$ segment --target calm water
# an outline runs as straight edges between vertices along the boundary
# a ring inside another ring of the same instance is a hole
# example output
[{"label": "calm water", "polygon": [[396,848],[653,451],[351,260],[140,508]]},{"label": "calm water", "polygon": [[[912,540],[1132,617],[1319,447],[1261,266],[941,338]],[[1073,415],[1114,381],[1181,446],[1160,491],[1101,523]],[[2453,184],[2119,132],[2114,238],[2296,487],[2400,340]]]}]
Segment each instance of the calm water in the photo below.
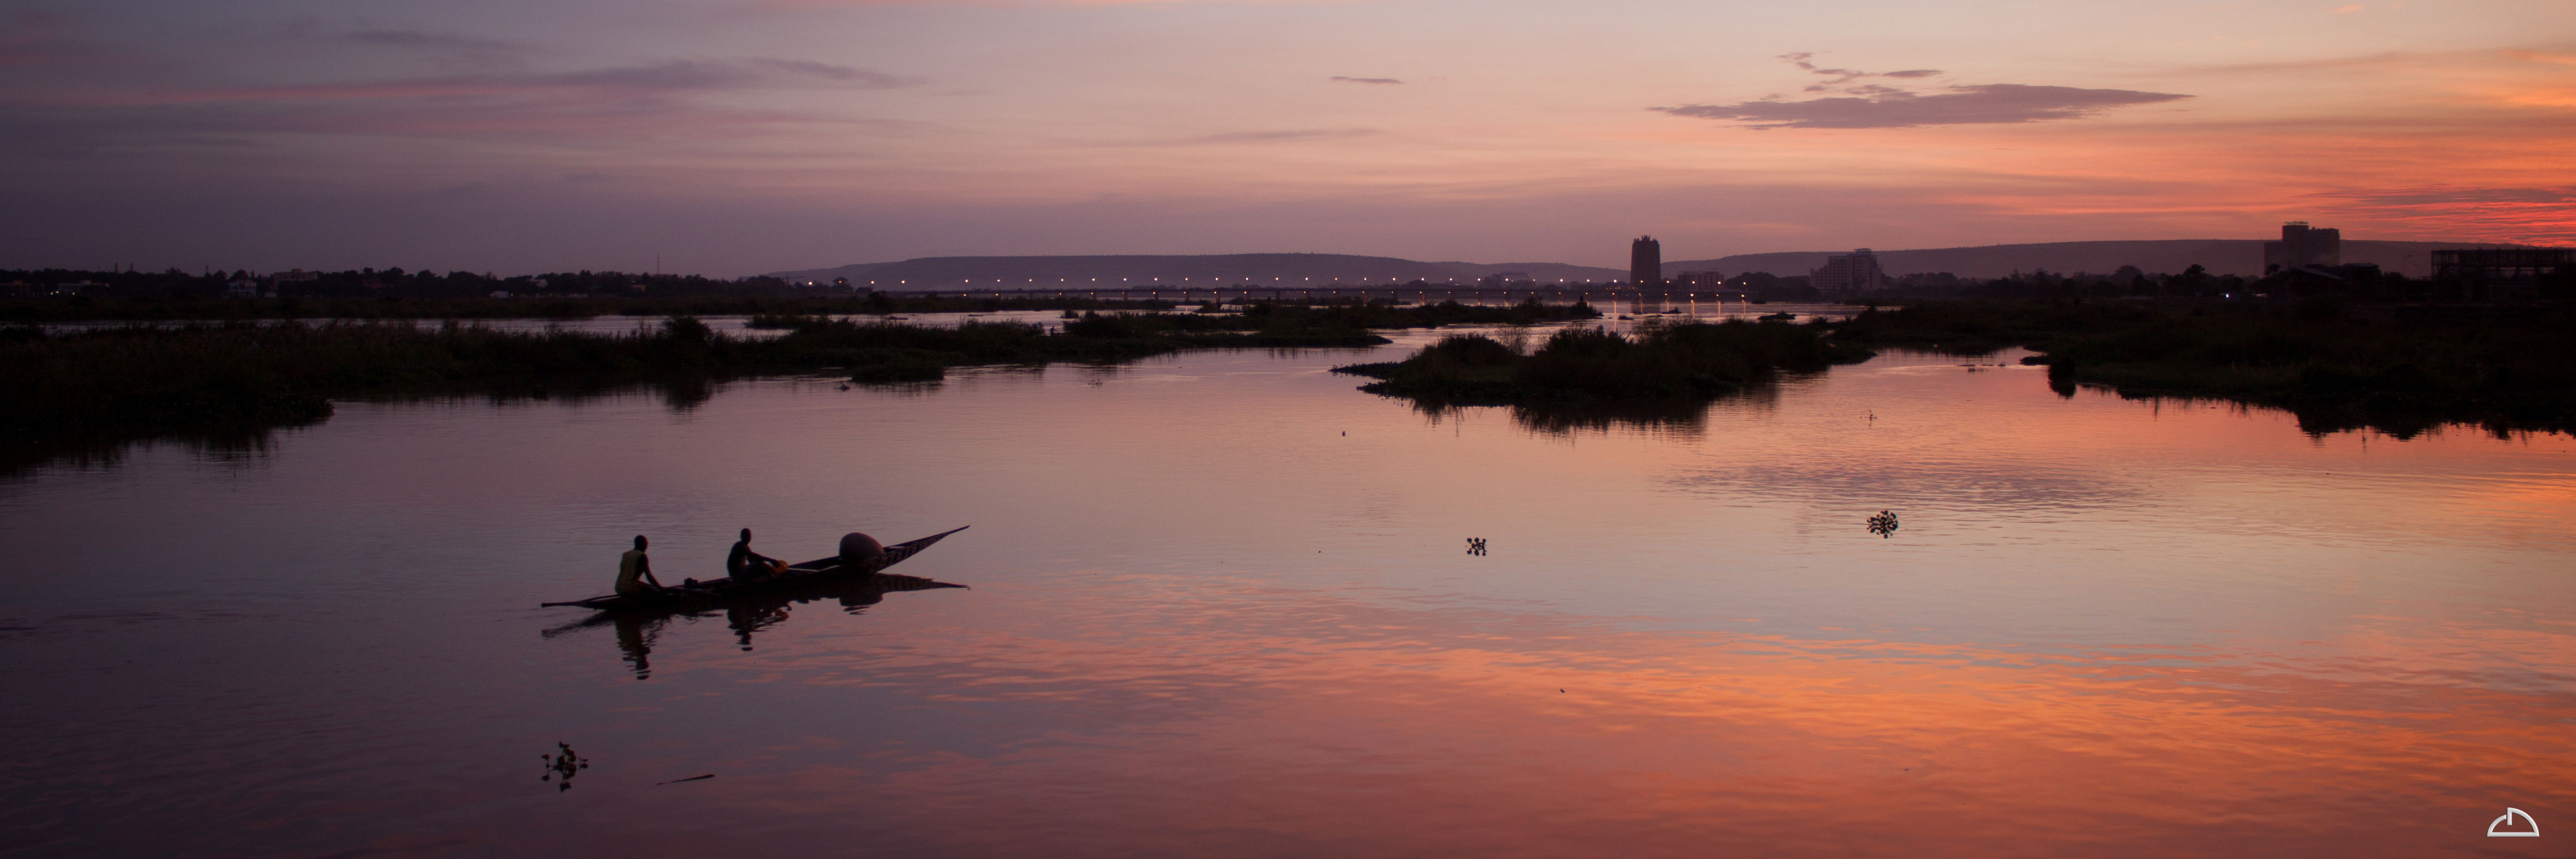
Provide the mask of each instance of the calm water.
[{"label": "calm water", "polygon": [[[1895,355],[1715,406],[1698,426],[1542,432],[1489,408],[1432,419],[1322,371],[1376,352],[1197,353],[1115,370],[969,371],[929,390],[844,390],[824,380],[743,382],[683,411],[645,394],[577,403],[344,404],[335,418],[246,454],[146,448],[107,468],[51,468],[0,486],[0,855],[1813,856],[2576,856],[2576,443],[2564,437],[2302,435],[2285,414],[2051,394],[2038,370]],[[972,524],[898,571],[972,587],[882,594],[622,627],[536,604],[602,593],[630,536],[649,534],[664,578],[713,575],[736,527],[788,559],[825,555],[848,529],[898,540]],[[565,790],[539,777],[561,741],[589,760]],[[2483,837],[2508,805],[2539,819],[2542,838]],[[1901,517],[1892,539],[1863,527],[1881,509]]]}]

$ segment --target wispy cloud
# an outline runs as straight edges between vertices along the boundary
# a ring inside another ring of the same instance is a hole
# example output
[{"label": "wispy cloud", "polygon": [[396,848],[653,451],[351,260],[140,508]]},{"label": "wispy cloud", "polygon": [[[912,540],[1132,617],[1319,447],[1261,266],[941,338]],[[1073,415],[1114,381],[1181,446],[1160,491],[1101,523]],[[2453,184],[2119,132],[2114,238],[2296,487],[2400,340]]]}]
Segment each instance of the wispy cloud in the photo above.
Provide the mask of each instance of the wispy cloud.
[{"label": "wispy cloud", "polygon": [[73,38],[71,20],[68,16],[45,12],[21,11],[0,18],[0,67],[51,65],[101,60],[107,52],[103,45]]},{"label": "wispy cloud", "polygon": [[[535,52],[530,46],[490,38],[415,30],[376,29],[347,32],[326,39],[377,52],[401,52],[422,57],[438,67],[456,71],[515,71],[525,68]],[[310,29],[299,25],[289,32]],[[299,38],[311,37],[296,33]]]},{"label": "wispy cloud", "polygon": [[1791,102],[1775,96],[1761,100],[1722,105],[1689,104],[1648,109],[1678,116],[1739,122],[1750,128],[1900,128],[1933,125],[2022,123],[2087,117],[2117,107],[2176,101],[2193,97],[2185,94],[2013,84],[1956,85],[1928,94],[1872,83],[1849,83],[1865,77],[1918,77],[1939,73],[1930,69],[1877,74],[1838,69],[1814,69],[1802,59],[1792,60],[1818,74],[1835,74],[1842,95]]},{"label": "wispy cloud", "polygon": [[2565,65],[2576,65],[2576,55],[2563,54],[2529,50],[2509,49],[2502,52],[2505,56],[2520,60]]},{"label": "wispy cloud", "polygon": [[1822,68],[1812,62],[1813,53],[1807,52],[1794,52],[1777,57],[1811,74],[1830,77],[1834,79],[1806,87],[1806,91],[1813,92],[1831,91],[1842,85],[1866,78],[1883,78],[1905,80],[1933,77],[1942,74],[1938,69],[1912,69],[1878,73],[1839,68]]},{"label": "wispy cloud", "polygon": [[2340,202],[2327,208],[2342,215],[2365,218],[2428,234],[2472,240],[2558,244],[2576,242],[2576,185],[2515,188],[2485,188],[2451,185],[2430,185],[2398,188],[2350,189],[2315,193],[2304,196]]},{"label": "wispy cloud", "polygon": [[57,105],[135,106],[237,102],[283,103],[557,95],[570,97],[623,98],[704,91],[831,86],[864,89],[886,89],[920,84],[918,79],[865,70],[798,60],[757,59],[738,61],[676,61],[555,73],[466,75],[313,85],[151,90],[52,97],[43,101]]},{"label": "wispy cloud", "polygon": [[1377,85],[1393,85],[1404,84],[1402,80],[1390,78],[1334,76],[1329,81]]},{"label": "wispy cloud", "polygon": [[745,134],[784,123],[837,122],[831,118],[770,109],[743,109],[723,104],[726,93],[790,89],[885,89],[917,85],[918,78],[794,59],[717,60],[683,60],[562,72],[456,75],[308,85],[29,91],[0,99],[0,122],[18,131],[0,146],[59,155],[92,152],[128,145],[222,144],[241,134],[294,133],[456,136],[592,137],[604,134]]},{"label": "wispy cloud", "polygon": [[362,30],[344,34],[339,38],[352,43],[375,46],[461,52],[496,52],[525,50],[524,46],[499,40],[459,35],[434,33],[412,30]]},{"label": "wispy cloud", "polygon": [[531,86],[567,86],[656,91],[675,91],[838,84],[864,89],[887,89],[921,84],[921,79],[811,61],[782,59],[754,59],[737,61],[692,61],[684,60],[529,77],[524,80]]},{"label": "wispy cloud", "polygon": [[1320,128],[1253,131],[1221,133],[1161,142],[1153,145],[1176,146],[1259,144],[1345,139],[1383,134],[1382,130],[1370,128]]},{"label": "wispy cloud", "polygon": [[1887,72],[1821,67],[1812,62],[1813,53],[1797,52],[1778,56],[1808,74],[1831,78],[1803,89],[1807,92],[1831,92],[1837,95],[1791,102],[1776,94],[1761,100],[1722,105],[1691,104],[1647,109],[1680,116],[1739,122],[1750,128],[1898,128],[1931,125],[2021,123],[2086,117],[2115,107],[2175,101],[2192,97],[2181,94],[2014,84],[1951,85],[1929,94],[1874,81],[1881,80],[1917,80],[1942,75],[1938,69],[1909,69]]}]

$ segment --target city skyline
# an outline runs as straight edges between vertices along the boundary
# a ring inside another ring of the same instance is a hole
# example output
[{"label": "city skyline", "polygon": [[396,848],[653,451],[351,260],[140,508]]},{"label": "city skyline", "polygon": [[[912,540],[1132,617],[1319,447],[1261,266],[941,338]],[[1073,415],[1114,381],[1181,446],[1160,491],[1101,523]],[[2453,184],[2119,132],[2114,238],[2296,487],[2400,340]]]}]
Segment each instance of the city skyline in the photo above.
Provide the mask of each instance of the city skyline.
[{"label": "city skyline", "polygon": [[725,275],[948,255],[1324,252],[1483,262],[1552,261],[1617,268],[1617,240],[1650,231],[1696,258],[1748,253],[2126,239],[2254,238],[2291,219],[2336,224],[2358,239],[2569,243],[2576,228],[2576,10],[2528,4],[2264,4],[2121,10],[1871,4],[1828,12],[1719,4],[1191,3],[561,2],[440,6],[260,2],[210,9],[155,0],[108,10],[37,2],[0,16],[0,43],[11,47],[0,110],[11,122],[0,264],[18,267],[336,268],[393,264],[447,270],[666,269]]}]

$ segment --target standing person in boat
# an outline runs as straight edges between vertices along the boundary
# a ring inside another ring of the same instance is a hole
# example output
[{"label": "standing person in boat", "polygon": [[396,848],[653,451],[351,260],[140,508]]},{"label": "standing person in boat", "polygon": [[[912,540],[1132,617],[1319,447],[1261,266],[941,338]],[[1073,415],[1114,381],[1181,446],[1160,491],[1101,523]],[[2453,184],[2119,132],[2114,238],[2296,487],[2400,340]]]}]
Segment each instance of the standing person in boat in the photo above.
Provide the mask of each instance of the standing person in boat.
[{"label": "standing person in boat", "polygon": [[752,581],[767,578],[777,574],[784,569],[784,563],[758,554],[750,549],[752,530],[744,527],[740,532],[740,539],[731,548],[726,563],[728,575],[735,581]]},{"label": "standing person in boat", "polygon": [[652,574],[646,552],[648,542],[645,536],[639,535],[634,540],[634,548],[621,554],[615,588],[616,593],[621,596],[636,596],[660,590],[664,587]]}]

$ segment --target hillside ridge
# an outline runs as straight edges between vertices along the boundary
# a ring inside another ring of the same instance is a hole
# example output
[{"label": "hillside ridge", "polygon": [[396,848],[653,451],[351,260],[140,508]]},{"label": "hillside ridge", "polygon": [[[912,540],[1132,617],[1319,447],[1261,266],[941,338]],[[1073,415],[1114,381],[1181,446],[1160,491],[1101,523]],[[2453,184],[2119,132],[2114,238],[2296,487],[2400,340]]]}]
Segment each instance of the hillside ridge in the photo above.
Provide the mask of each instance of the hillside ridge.
[{"label": "hillside ridge", "polygon": [[[1200,255],[1085,255],[941,256],[770,273],[791,281],[849,278],[853,285],[883,289],[1062,288],[1093,284],[1112,289],[1118,284],[1263,283],[1291,286],[1305,283],[1469,282],[1497,272],[1522,272],[1543,283],[1625,280],[1625,269],[1551,262],[1486,263],[1411,260],[1393,257],[1312,253],[1248,253]],[[2178,273],[2197,263],[2214,275],[2261,275],[2261,239],[2181,239],[2082,241],[1874,251],[1888,275],[1942,271],[1965,277],[1993,278],[2028,270],[2109,273],[2129,264],[2148,272]],[[2513,247],[2518,245],[2459,241],[2344,240],[2343,262],[2373,264],[2417,278],[2429,275],[2431,249]],[[1729,275],[1758,270],[1782,276],[1804,275],[1843,249],[1746,254],[1664,262],[1664,276],[1711,269]]]}]

